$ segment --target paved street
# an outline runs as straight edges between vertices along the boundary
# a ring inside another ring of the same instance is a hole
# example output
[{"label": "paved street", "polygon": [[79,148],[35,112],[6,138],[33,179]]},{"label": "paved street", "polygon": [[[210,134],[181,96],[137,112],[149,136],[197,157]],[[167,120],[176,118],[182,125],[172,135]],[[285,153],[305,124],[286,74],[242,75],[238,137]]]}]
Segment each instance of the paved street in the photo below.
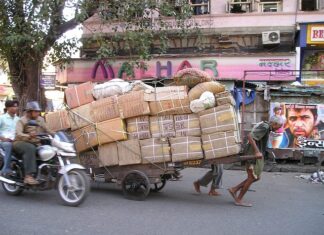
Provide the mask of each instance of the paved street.
[{"label": "paved street", "polygon": [[93,185],[91,194],[84,204],[77,208],[64,207],[60,203],[56,191],[40,192],[26,192],[20,197],[7,196],[1,188],[0,193],[0,235],[41,234],[175,234],[246,234],[250,235],[285,234],[305,234],[320,235],[324,234],[324,185],[308,183],[301,179],[294,178],[297,173],[264,173],[262,181],[254,185],[247,195],[247,200],[254,203],[254,207],[250,208],[235,207],[232,200],[225,189],[243,179],[245,175],[243,171],[225,171],[223,180],[225,188],[221,190],[222,196],[218,197],[210,197],[205,194],[207,190],[203,189],[204,194],[200,195],[195,194],[192,187],[192,181],[203,174],[206,169],[185,169],[183,173],[183,180],[179,182],[169,182],[160,193],[150,194],[147,200],[142,202],[126,200],[122,196],[121,191],[113,185]]}]

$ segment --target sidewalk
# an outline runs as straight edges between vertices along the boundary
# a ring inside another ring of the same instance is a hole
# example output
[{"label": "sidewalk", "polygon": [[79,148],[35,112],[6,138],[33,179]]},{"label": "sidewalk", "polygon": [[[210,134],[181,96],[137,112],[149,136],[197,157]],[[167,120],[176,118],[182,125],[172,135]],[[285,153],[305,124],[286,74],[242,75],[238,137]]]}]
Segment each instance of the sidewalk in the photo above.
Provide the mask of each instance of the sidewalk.
[{"label": "sidewalk", "polygon": [[[264,169],[265,172],[290,172],[309,173],[313,173],[317,171],[318,166],[317,166],[314,164],[309,164],[301,165],[297,163],[292,163],[282,164],[266,162]],[[242,167],[240,163],[236,163],[234,164],[224,165],[225,169],[230,170],[244,170],[245,168],[243,165]],[[323,165],[322,168],[324,169]]]}]

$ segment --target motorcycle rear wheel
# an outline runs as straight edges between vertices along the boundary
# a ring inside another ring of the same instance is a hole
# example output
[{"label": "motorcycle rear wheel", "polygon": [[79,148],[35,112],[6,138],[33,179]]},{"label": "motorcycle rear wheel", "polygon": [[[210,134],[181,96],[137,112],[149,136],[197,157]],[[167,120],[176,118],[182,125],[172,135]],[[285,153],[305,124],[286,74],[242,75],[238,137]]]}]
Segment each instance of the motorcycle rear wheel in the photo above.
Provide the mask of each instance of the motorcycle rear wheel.
[{"label": "motorcycle rear wheel", "polygon": [[[24,190],[25,189],[21,186],[8,184],[6,183],[2,183],[2,186],[5,192],[8,194],[13,196],[17,196],[21,194]],[[14,178],[17,179],[23,179],[22,173],[20,167],[16,166],[15,173],[16,171]]]},{"label": "motorcycle rear wheel", "polygon": [[61,175],[58,181],[57,188],[60,197],[64,205],[70,206],[74,206],[74,207],[79,205],[85,200],[88,195],[90,188],[90,184],[88,176],[86,174],[83,170],[79,170],[75,169],[68,172],[67,174],[69,178],[72,187],[68,187],[68,186],[65,179],[63,175]]}]

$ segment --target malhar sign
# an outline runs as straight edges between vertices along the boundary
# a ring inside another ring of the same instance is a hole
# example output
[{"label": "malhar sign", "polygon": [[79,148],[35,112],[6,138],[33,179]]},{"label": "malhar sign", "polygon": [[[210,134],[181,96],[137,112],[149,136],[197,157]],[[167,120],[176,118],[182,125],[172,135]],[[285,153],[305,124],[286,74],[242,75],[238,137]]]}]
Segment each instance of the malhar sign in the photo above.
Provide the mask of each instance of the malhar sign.
[{"label": "malhar sign", "polygon": [[307,28],[307,44],[324,44],[324,24],[318,24],[314,25],[308,25]]},{"label": "malhar sign", "polygon": [[[214,57],[210,56],[202,57],[189,57],[185,58],[181,56],[169,58],[166,57],[156,58],[150,61],[146,62],[147,69],[134,68],[132,80],[166,78],[171,79],[177,71],[187,68],[198,68],[211,74],[217,80],[241,80],[244,76],[244,71],[257,71],[245,77],[246,80],[255,81],[293,81],[297,78],[288,71],[295,70],[295,55],[283,56],[259,56],[237,57]],[[64,70],[59,70],[57,74],[57,80],[61,83],[78,83],[90,81],[98,82],[105,81],[115,78],[119,78],[128,79],[125,70],[125,60],[119,59],[114,60],[98,61],[78,59],[67,65]],[[272,71],[271,75],[265,71]]]}]

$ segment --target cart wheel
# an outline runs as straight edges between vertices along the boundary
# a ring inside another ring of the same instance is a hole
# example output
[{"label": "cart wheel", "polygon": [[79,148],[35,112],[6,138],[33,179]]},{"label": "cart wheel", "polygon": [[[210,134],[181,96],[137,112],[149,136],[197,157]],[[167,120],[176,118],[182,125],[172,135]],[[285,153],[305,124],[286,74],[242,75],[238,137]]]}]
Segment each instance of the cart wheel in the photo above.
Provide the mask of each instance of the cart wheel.
[{"label": "cart wheel", "polygon": [[160,183],[155,183],[153,187],[151,187],[151,192],[158,192],[163,189],[166,184],[166,179],[162,178]]},{"label": "cart wheel", "polygon": [[129,172],[125,177],[122,182],[122,188],[124,196],[128,199],[133,200],[141,201],[145,199],[148,195],[150,191],[150,185],[148,177],[142,172],[140,171],[135,170],[130,172]]}]

